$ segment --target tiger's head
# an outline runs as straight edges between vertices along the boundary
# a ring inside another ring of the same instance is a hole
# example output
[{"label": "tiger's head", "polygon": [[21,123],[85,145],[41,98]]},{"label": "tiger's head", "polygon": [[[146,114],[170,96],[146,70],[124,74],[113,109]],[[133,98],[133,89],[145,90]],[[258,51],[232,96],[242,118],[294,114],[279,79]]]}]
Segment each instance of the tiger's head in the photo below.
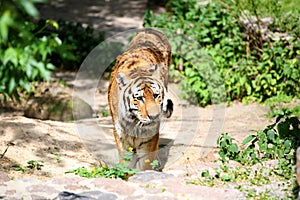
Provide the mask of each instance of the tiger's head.
[{"label": "tiger's head", "polygon": [[161,116],[165,115],[166,117],[170,117],[172,113],[173,109],[173,105],[172,101],[166,98],[166,89],[160,79],[159,67],[156,65],[143,71],[140,71],[138,77],[135,72],[135,74],[125,74],[121,72],[118,73],[117,80],[119,87],[119,106],[122,117],[128,120],[136,122],[139,126],[143,126],[151,124],[160,120]]}]

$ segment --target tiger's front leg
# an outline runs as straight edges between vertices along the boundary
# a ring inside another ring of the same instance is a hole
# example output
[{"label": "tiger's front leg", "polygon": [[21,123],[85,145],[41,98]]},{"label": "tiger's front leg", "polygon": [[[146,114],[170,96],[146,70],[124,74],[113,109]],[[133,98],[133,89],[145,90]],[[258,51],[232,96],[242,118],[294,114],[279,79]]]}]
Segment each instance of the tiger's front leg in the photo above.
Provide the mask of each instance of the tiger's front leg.
[{"label": "tiger's front leg", "polygon": [[118,151],[120,159],[121,158],[120,160],[122,161],[124,156],[124,149],[125,151],[124,146],[124,141],[122,141],[120,137],[119,137],[115,128],[114,127],[113,131],[116,144]]},{"label": "tiger's front leg", "polygon": [[159,133],[156,134],[156,135],[150,138],[146,138],[139,142],[134,150],[135,150],[135,154],[133,156],[131,164],[132,166],[130,167],[135,168],[141,170],[151,170],[154,168],[150,165],[154,162],[153,161],[157,159],[158,149]]}]

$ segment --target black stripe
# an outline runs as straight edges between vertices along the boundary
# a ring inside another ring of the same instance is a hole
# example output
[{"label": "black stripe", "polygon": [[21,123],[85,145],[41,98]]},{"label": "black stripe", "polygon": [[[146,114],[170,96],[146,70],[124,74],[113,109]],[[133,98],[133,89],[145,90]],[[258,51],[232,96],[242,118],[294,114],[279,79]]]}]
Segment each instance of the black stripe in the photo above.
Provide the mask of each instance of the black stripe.
[{"label": "black stripe", "polygon": [[[129,87],[128,95],[130,95],[128,96],[132,95],[132,87]],[[132,86],[134,84],[131,83],[130,85]]]},{"label": "black stripe", "polygon": [[128,90],[132,89],[131,88],[131,84],[130,84],[125,88],[124,93],[122,98],[125,108],[125,113],[128,109],[129,111],[129,102],[126,101],[126,99],[127,95],[126,95]]},{"label": "black stripe", "polygon": [[149,140],[141,142],[138,146],[139,149],[142,145],[143,145],[148,143],[152,141],[151,140],[154,138],[150,138]]}]

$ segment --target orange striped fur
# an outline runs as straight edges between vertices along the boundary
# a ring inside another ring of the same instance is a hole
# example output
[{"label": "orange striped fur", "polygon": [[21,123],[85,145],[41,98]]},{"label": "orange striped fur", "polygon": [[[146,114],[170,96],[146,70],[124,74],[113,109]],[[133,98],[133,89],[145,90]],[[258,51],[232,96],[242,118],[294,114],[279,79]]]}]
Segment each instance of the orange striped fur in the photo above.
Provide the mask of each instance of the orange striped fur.
[{"label": "orange striped fur", "polygon": [[134,153],[130,166],[132,168],[136,168],[140,170],[152,169],[150,163],[157,159],[159,136],[159,129],[162,116],[170,117],[173,110],[173,105],[172,101],[167,99],[166,95],[168,79],[168,73],[171,60],[171,47],[166,37],[159,31],[152,29],[143,29],[137,33],[131,42],[126,52],[117,57],[116,63],[111,74],[110,84],[108,92],[108,99],[114,128],[113,132],[119,153],[122,159],[124,152],[130,147]]}]

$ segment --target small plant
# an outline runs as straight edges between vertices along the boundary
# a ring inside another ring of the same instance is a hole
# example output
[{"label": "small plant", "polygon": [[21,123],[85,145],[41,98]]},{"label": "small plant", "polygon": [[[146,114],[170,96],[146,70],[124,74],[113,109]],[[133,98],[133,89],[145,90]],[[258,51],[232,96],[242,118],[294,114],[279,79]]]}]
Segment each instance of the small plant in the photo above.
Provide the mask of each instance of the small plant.
[{"label": "small plant", "polygon": [[91,178],[96,178],[100,177],[109,178],[120,178],[124,180],[126,180],[130,177],[128,176],[134,175],[137,171],[133,169],[128,169],[128,165],[118,164],[111,168],[104,165],[100,166],[94,167],[90,170],[85,167],[81,167],[76,169],[70,170],[64,173],[74,173],[82,177]]},{"label": "small plant", "polygon": [[58,163],[62,162],[61,161],[61,155],[59,153],[55,153],[54,155],[57,162]]},{"label": "small plant", "polygon": [[35,160],[31,160],[27,162],[28,165],[26,167],[32,170],[36,169],[37,170],[41,170],[41,168],[45,165],[41,164],[43,163]]},{"label": "small plant", "polygon": [[17,171],[27,172],[27,170],[41,170],[43,166],[44,166],[42,162],[34,160],[31,160],[27,162],[27,164],[26,168],[24,168],[20,166],[13,166],[13,168],[16,172]]},{"label": "small plant", "polygon": [[[299,140],[300,136],[299,121],[296,117],[279,116],[276,120],[276,123],[270,125],[266,127],[263,131],[259,131],[255,134],[249,136],[243,140],[242,144],[243,148],[239,149],[236,143],[232,143],[233,139],[227,134],[223,134],[219,137],[218,142],[220,149],[219,154],[223,163],[229,160],[234,160],[244,165],[251,165],[259,163],[265,161],[273,159],[282,159],[286,160],[289,164],[293,164],[293,156],[295,150],[300,143]],[[280,121],[283,117],[284,121]]]},{"label": "small plant", "polygon": [[[276,122],[268,126],[262,131],[258,131],[254,134],[247,137],[243,140],[241,145],[238,145],[234,138],[230,137],[227,133],[223,133],[218,139],[217,143],[220,148],[219,153],[220,158],[217,160],[221,165],[213,170],[204,170],[199,173],[201,176],[188,182],[190,184],[199,184],[212,187],[222,185],[227,182],[235,183],[240,190],[244,192],[247,198],[254,198],[273,199],[267,190],[258,193],[244,187],[254,185],[256,186],[268,184],[276,182],[284,182],[285,188],[281,190],[286,193],[289,198],[293,198],[297,195],[295,191],[297,187],[294,180],[296,175],[294,170],[295,162],[295,151],[300,144],[300,121],[289,112],[285,112],[276,118]],[[236,161],[235,165],[230,164],[229,161]],[[269,166],[271,163],[272,167]]]},{"label": "small plant", "polygon": [[230,160],[234,160],[238,158],[237,157],[239,153],[238,147],[237,143],[233,142],[236,141],[226,133],[222,133],[220,137],[218,138],[217,143],[218,143],[220,147],[219,154],[222,162],[226,162]]},{"label": "small plant", "polygon": [[153,170],[157,169],[159,166],[159,161],[157,160],[155,160],[151,163],[150,164]]},{"label": "small plant", "polygon": [[120,178],[124,180],[127,180],[130,176],[134,175],[137,171],[136,169],[130,169],[129,166],[129,162],[132,158],[133,154],[131,146],[124,154],[124,160],[119,164],[114,165],[113,167],[109,167],[105,165],[98,166],[94,167],[90,170],[85,167],[81,167],[79,168],[70,170],[64,173],[74,173],[82,177],[91,178],[96,178],[100,177],[109,178]]},{"label": "small plant", "polygon": [[19,166],[13,166],[13,170],[18,171],[26,172],[25,171],[25,169]]},{"label": "small plant", "polygon": [[282,107],[278,107],[274,105],[272,105],[271,107],[270,105],[270,110],[267,114],[267,117],[271,118],[275,117],[286,116],[300,116],[300,108],[299,106],[295,106],[291,108],[289,107],[284,106]]},{"label": "small plant", "polygon": [[104,109],[101,111],[102,117],[107,117],[109,114],[110,113],[106,110]]}]

